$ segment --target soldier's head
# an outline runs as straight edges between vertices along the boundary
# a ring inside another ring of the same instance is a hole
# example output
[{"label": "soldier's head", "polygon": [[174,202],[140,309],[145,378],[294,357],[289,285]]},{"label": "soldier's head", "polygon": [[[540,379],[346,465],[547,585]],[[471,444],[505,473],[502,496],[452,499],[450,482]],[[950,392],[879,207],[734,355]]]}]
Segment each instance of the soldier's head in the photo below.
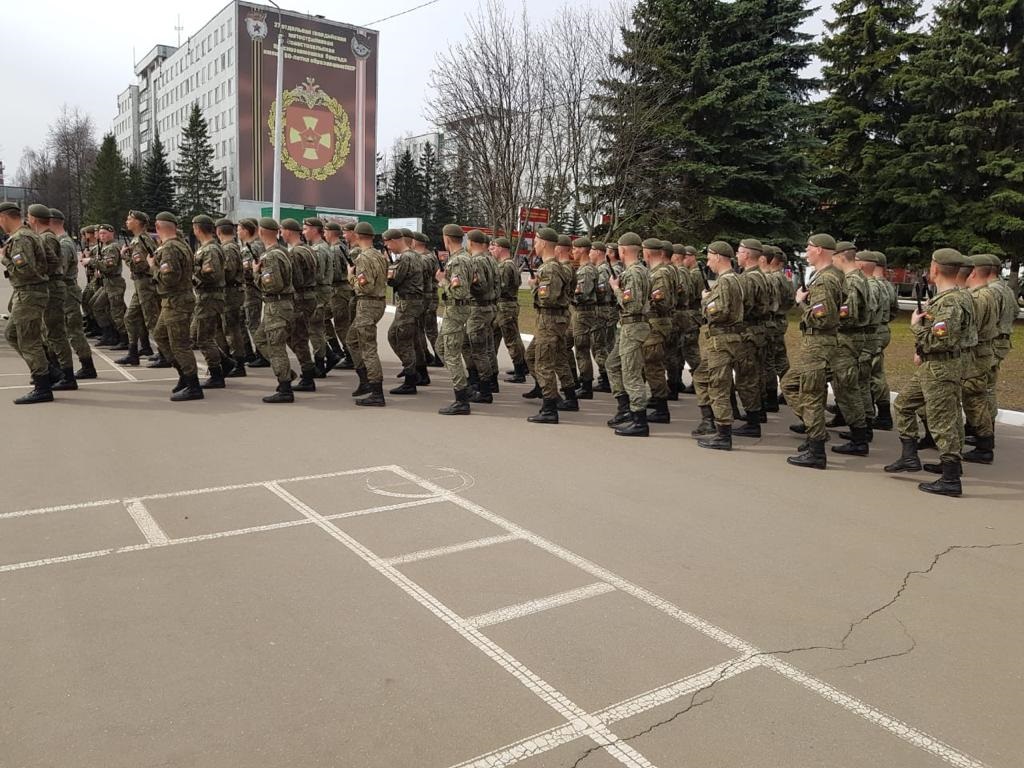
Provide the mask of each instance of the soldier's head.
[{"label": "soldier's head", "polygon": [[739,246],[736,252],[738,262],[744,269],[751,268],[758,266],[760,258],[764,251],[764,247],[760,241],[754,238],[746,238],[740,241]]},{"label": "soldier's head", "polygon": [[387,251],[394,254],[401,254],[405,249],[404,239],[399,229],[388,229],[382,235],[382,240]]},{"label": "soldier's head", "polygon": [[559,261],[569,261],[572,257],[572,242],[569,235],[558,235],[555,253]]},{"label": "soldier's head", "polygon": [[0,204],[0,225],[7,234],[11,234],[17,230],[22,224],[22,217],[20,207],[15,203],[6,201]]},{"label": "soldier's head", "polygon": [[261,241],[268,247],[277,244],[280,227],[279,223],[274,219],[270,217],[262,217],[258,223],[258,235]]},{"label": "soldier's head", "polygon": [[547,227],[542,227],[536,231],[534,241],[534,252],[546,261],[556,257],[556,252],[559,236],[553,228]]},{"label": "soldier's head", "polygon": [[240,238],[243,242],[247,242],[255,237],[259,226],[257,220],[250,218],[239,219],[238,233]]},{"label": "soldier's head", "polygon": [[89,225],[81,229],[80,235],[85,246],[92,246],[96,240],[96,229],[95,225]]},{"label": "soldier's head", "polygon": [[618,238],[618,252],[623,263],[628,266],[636,263],[639,258],[643,242],[637,233],[627,232]]},{"label": "soldier's head", "polygon": [[956,281],[958,286],[962,287],[967,287],[969,278],[973,270],[973,265],[966,259],[964,264],[960,266]]},{"label": "soldier's head", "polygon": [[765,245],[763,253],[759,261],[760,268],[766,272],[775,272],[781,270],[783,259],[783,250],[777,246],[771,245]]},{"label": "soldier's head", "polygon": [[165,242],[169,239],[177,236],[177,218],[172,212],[164,211],[157,214],[155,218],[155,228],[158,236],[161,242]]},{"label": "soldier's head", "polygon": [[28,222],[31,229],[36,232],[39,233],[49,229],[50,217],[50,208],[45,205],[36,203],[29,206],[28,211]]},{"label": "soldier's head", "polygon": [[50,211],[50,220],[49,227],[50,231],[59,236],[65,234],[65,219],[64,215],[59,209],[51,208]]},{"label": "soldier's head", "polygon": [[414,240],[414,234],[412,230],[408,228],[401,228],[402,237],[404,241],[404,246],[406,250],[412,249]]},{"label": "soldier's head", "polygon": [[109,224],[102,224],[97,226],[97,238],[101,244],[106,245],[110,243],[114,240],[115,232],[114,227]]},{"label": "soldier's head", "polygon": [[218,238],[222,244],[232,241],[235,235],[235,225],[230,219],[222,218],[216,221],[216,230]]},{"label": "soldier's head", "polygon": [[575,239],[572,243],[572,247],[571,251],[573,259],[577,265],[581,265],[588,261],[589,254],[591,247],[591,240],[586,236]]},{"label": "soldier's head", "polygon": [[126,217],[125,224],[125,228],[134,235],[138,235],[146,231],[149,222],[149,218],[147,214],[143,212],[135,210],[130,210]]},{"label": "soldier's head", "polygon": [[442,233],[442,237],[445,248],[449,253],[454,253],[462,250],[463,232],[462,228],[456,224],[448,224],[443,227]]},{"label": "soldier's head", "polygon": [[475,254],[479,254],[487,251],[488,239],[487,235],[479,230],[474,229],[469,231],[466,235],[469,253]]},{"label": "soldier's head", "polygon": [[990,255],[986,254],[968,256],[968,264],[971,270],[967,280],[967,286],[973,288],[985,285],[989,283],[994,269],[990,260]]},{"label": "soldier's head", "polygon": [[727,272],[732,269],[732,260],[734,256],[734,252],[732,246],[728,243],[724,241],[715,241],[708,245],[707,254],[707,262],[708,268],[717,275]]},{"label": "soldier's head", "polygon": [[305,238],[308,243],[318,243],[323,237],[323,222],[318,218],[314,217],[310,217],[303,220],[302,232]]},{"label": "soldier's head", "polygon": [[655,238],[648,238],[642,241],[642,246],[644,261],[649,265],[659,264],[663,261],[662,240]]},{"label": "soldier's head", "polygon": [[191,222],[193,234],[200,242],[206,242],[212,239],[216,230],[214,220],[209,216],[205,214],[200,214],[193,217]]},{"label": "soldier's head", "polygon": [[301,243],[301,238],[302,228],[297,220],[290,218],[285,218],[280,223],[280,233],[282,238],[290,247]]},{"label": "soldier's head", "polygon": [[813,235],[808,238],[806,249],[806,259],[809,264],[817,269],[826,267],[832,263],[832,259],[836,246],[836,241],[831,235],[824,233],[819,233]]},{"label": "soldier's head", "polygon": [[620,259],[617,241],[611,241],[606,243],[606,254],[613,264],[619,262]]},{"label": "soldier's head", "polygon": [[876,267],[876,260],[873,252],[865,250],[863,251],[858,251],[855,256],[855,263],[858,269],[860,269],[865,276],[870,277],[874,275]]},{"label": "soldier's head", "polygon": [[360,221],[354,225],[354,230],[356,241],[361,247],[368,248],[373,248],[374,229],[371,223],[363,221]]},{"label": "soldier's head", "polygon": [[605,261],[606,249],[605,243],[600,241],[596,241],[592,243],[589,253],[589,257],[590,263],[596,266]]},{"label": "soldier's head", "polygon": [[336,222],[328,222],[324,228],[324,237],[327,242],[332,245],[338,242],[341,238],[341,225]]},{"label": "soldier's head", "polygon": [[342,227],[342,235],[344,239],[349,246],[353,246],[358,242],[358,238],[355,232],[355,222],[347,222]]},{"label": "soldier's head", "polygon": [[429,238],[422,232],[417,231],[413,233],[412,244],[412,249],[416,252],[421,254],[429,252]]},{"label": "soldier's head", "polygon": [[491,244],[492,250],[492,255],[499,261],[505,261],[511,257],[511,241],[506,237],[502,236],[494,239]]},{"label": "soldier's head", "polygon": [[967,262],[960,252],[952,248],[942,248],[933,252],[929,270],[929,277],[938,287],[951,287],[955,285],[961,268]]},{"label": "soldier's head", "polygon": [[845,241],[839,241],[836,245],[835,250],[832,257],[833,265],[845,273],[852,272],[856,267],[856,247],[853,242]]}]

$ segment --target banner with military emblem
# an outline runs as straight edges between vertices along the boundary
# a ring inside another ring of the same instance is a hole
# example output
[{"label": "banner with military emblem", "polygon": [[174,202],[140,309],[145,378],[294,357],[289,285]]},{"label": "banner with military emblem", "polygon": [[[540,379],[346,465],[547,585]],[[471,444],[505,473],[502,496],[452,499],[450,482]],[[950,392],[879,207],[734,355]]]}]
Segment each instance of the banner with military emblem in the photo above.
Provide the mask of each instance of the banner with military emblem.
[{"label": "banner with military emblem", "polygon": [[[279,26],[277,13],[264,7],[238,4],[238,58],[239,193],[241,198],[265,203],[272,198],[274,143],[281,141],[282,168],[281,175],[282,205],[373,212],[375,208],[375,158],[377,55],[377,32],[330,21],[284,12]],[[284,91],[282,97],[282,136],[275,136],[277,45],[280,38],[284,46]]]}]

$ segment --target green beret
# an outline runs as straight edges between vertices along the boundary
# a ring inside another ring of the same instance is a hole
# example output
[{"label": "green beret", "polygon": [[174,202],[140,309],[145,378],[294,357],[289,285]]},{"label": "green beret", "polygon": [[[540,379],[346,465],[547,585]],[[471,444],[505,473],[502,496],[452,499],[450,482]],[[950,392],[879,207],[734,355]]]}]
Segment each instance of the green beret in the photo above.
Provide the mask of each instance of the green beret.
[{"label": "green beret", "polygon": [[320,219],[316,217],[308,217],[303,220],[303,226],[312,226],[322,230],[324,225]]},{"label": "green beret", "polygon": [[855,257],[857,261],[861,261],[869,263],[873,263],[877,264],[877,258],[874,252],[866,250],[862,251],[858,251]]},{"label": "green beret", "polygon": [[339,223],[331,221],[327,223],[324,228],[328,231],[337,232],[341,232],[342,227]]},{"label": "green beret", "polygon": [[571,238],[565,234],[559,234],[557,238],[557,242],[558,246],[571,246],[572,242]]},{"label": "green beret", "polygon": [[281,230],[288,230],[297,232],[301,232],[301,225],[296,219],[290,218],[281,219],[280,226]]},{"label": "green beret", "polygon": [[962,267],[965,263],[965,258],[960,252],[952,248],[942,248],[933,252],[931,260],[940,265]]},{"label": "green beret", "polygon": [[178,224],[178,220],[176,216],[172,213],[167,211],[162,211],[156,215],[155,220],[159,222],[166,222],[174,224],[176,227]]},{"label": "green beret", "polygon": [[243,218],[238,221],[238,226],[243,227],[251,231],[255,232],[259,226],[259,222],[255,218],[247,217],[248,218]]},{"label": "green beret", "polygon": [[96,234],[96,225],[88,225],[82,229],[82,232],[86,234]]},{"label": "green beret", "polygon": [[493,240],[493,244],[497,247],[507,249],[511,249],[511,244],[510,240],[506,237],[498,237]]},{"label": "green beret", "polygon": [[115,230],[113,226],[109,224],[101,224],[97,226],[97,231],[105,231],[113,233]]},{"label": "green beret", "polygon": [[16,203],[8,201],[0,203],[0,214],[7,214],[16,213],[20,214],[21,209]]},{"label": "green beret", "polygon": [[874,251],[872,253],[875,255],[877,264],[883,267],[887,267],[887,258],[884,252]]},{"label": "green beret", "polygon": [[684,246],[684,252],[689,255],[697,256],[698,252],[696,248],[692,246],[686,245],[688,246]]},{"label": "green beret", "polygon": [[413,238],[413,234],[414,234],[412,230],[408,228],[401,228],[400,230],[403,238],[409,238],[409,239]]},{"label": "green beret", "polygon": [[355,231],[355,222],[346,222],[342,227],[343,231]]},{"label": "green beret", "polygon": [[734,251],[731,245],[724,241],[715,241],[710,244],[707,249],[709,254],[713,252],[730,259],[734,257]]},{"label": "green beret", "polygon": [[594,241],[591,245],[591,250],[606,251],[606,246],[604,242],[600,241]]},{"label": "green beret", "polygon": [[967,257],[968,264],[973,267],[985,267],[987,268],[991,266],[991,262],[988,254],[977,254]]},{"label": "green beret", "polygon": [[673,251],[673,244],[669,241],[665,240],[661,240],[661,250],[670,255]]},{"label": "green beret", "polygon": [[836,244],[835,251],[837,253],[841,253],[847,251],[855,251],[856,247],[854,243],[847,241],[841,241]]},{"label": "green beret", "polygon": [[642,248],[646,250],[661,250],[663,241],[659,239],[655,238],[647,238],[642,241]]},{"label": "green beret", "polygon": [[633,232],[627,232],[618,238],[618,246],[642,246],[643,242],[639,236],[639,235]]},{"label": "green beret", "polygon": [[48,206],[37,203],[29,206],[28,211],[28,215],[41,219],[50,220],[50,209]]},{"label": "green beret", "polygon": [[422,232],[417,231],[413,232],[412,236],[415,241],[425,244],[429,244],[429,238]]},{"label": "green beret", "polygon": [[455,239],[459,239],[461,241],[464,235],[462,228],[456,224],[448,224],[443,227],[442,232],[443,236]]},{"label": "green beret", "polygon": [[280,228],[280,226],[276,220],[271,217],[263,217],[259,219],[259,228],[277,232]]},{"label": "green beret", "polygon": [[364,236],[368,236],[372,237],[374,234],[373,226],[369,222],[361,221],[355,225],[354,230],[357,235]]},{"label": "green beret", "polygon": [[50,216],[51,220],[65,221],[65,217],[63,213],[59,210],[55,208],[50,208]]},{"label": "green beret", "polygon": [[591,241],[588,237],[584,236],[573,240],[572,245],[575,248],[585,248],[590,249],[592,245]]},{"label": "green beret", "polygon": [[752,238],[747,238],[740,241],[739,246],[757,252],[763,253],[765,249],[763,245],[759,240]]},{"label": "green beret", "polygon": [[686,247],[682,244],[672,244],[672,250],[673,254],[682,255],[686,254]]},{"label": "green beret", "polygon": [[403,238],[401,230],[397,229],[386,229],[382,235],[382,240],[387,241],[394,240]]},{"label": "green beret", "polygon": [[559,235],[553,228],[547,227],[543,227],[537,230],[536,235],[538,239],[553,243],[559,243]]},{"label": "green beret", "polygon": [[220,218],[215,223],[216,227],[221,228],[229,228],[233,230],[235,227],[235,223],[228,218]]},{"label": "green beret", "polygon": [[128,212],[128,217],[136,220],[146,226],[149,222],[149,216],[145,212],[139,211],[133,209]]},{"label": "green beret", "polygon": [[836,241],[831,235],[823,233],[820,233],[809,236],[807,244],[829,250],[835,251],[836,245]]},{"label": "green beret", "polygon": [[469,242],[480,244],[487,244],[488,240],[486,235],[477,228],[466,233],[466,237]]},{"label": "green beret", "polygon": [[212,227],[214,226],[214,220],[209,216],[205,214],[200,214],[193,217],[191,221],[192,225],[198,225]]},{"label": "green beret", "polygon": [[606,247],[608,251],[616,252],[618,248],[618,242],[615,241],[606,243]]}]

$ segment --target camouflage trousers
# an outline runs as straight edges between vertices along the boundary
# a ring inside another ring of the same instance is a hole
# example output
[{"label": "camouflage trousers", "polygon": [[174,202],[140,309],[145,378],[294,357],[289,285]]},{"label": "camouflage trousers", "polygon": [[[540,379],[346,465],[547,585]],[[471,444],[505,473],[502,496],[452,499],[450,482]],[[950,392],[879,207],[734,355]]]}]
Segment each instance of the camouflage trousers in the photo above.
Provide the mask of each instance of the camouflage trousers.
[{"label": "camouflage trousers", "polygon": [[127,309],[124,298],[126,290],[126,285],[123,278],[104,278],[102,293],[106,300],[107,311],[109,315],[109,322],[119,334],[127,332],[125,326],[124,317]]},{"label": "camouflage trousers", "polygon": [[450,304],[445,306],[445,312],[438,339],[439,347],[434,347],[442,358],[446,369],[451,377],[453,388],[457,391],[463,390],[467,387],[468,381],[466,369],[463,362],[463,356],[467,349],[467,334],[466,329],[470,315],[470,306]]},{"label": "camouflage trousers", "polygon": [[246,327],[250,334],[255,334],[261,323],[263,303],[261,292],[254,286],[246,282],[243,286],[244,294],[244,301],[243,308]]},{"label": "camouflage trousers", "polygon": [[996,339],[993,343],[993,350],[996,361],[995,370],[992,383],[989,394],[989,399],[990,409],[994,418],[998,412],[998,408],[996,392],[997,388],[1000,370],[1003,362],[1008,355],[1012,348],[1010,339]]},{"label": "camouflage trousers", "polygon": [[397,298],[395,304],[395,313],[394,318],[388,330],[388,340],[391,347],[401,362],[403,367],[402,373],[407,376],[415,375],[417,366],[423,364],[422,349],[417,337],[421,335],[420,326],[422,319],[424,304],[423,300],[419,298]]},{"label": "camouflage trousers", "polygon": [[153,338],[164,359],[175,364],[182,375],[188,376],[195,375],[197,371],[196,359],[193,350],[190,329],[196,304],[195,296],[190,292],[179,294],[163,296],[161,300],[161,311],[156,325],[153,331]]},{"label": "camouflage trousers", "polygon": [[660,400],[667,399],[669,394],[667,382],[666,355],[665,348],[672,332],[672,319],[668,317],[651,317],[648,322],[650,330],[642,344],[645,378],[650,390],[651,398]]},{"label": "camouflage trousers", "polygon": [[81,307],[81,312],[84,317],[95,320],[91,304],[96,292],[96,287],[94,281],[88,281],[84,289],[80,289],[79,295]]},{"label": "camouflage trousers", "polygon": [[386,303],[384,298],[358,297],[353,320],[346,339],[356,368],[365,368],[368,381],[372,383],[379,383],[383,381],[383,376],[377,342],[377,324],[383,315]]},{"label": "camouflage trousers", "polygon": [[677,310],[673,313],[672,324],[672,333],[666,342],[665,355],[665,364],[668,375],[670,381],[676,381],[680,379],[683,366],[682,347],[684,334],[689,324],[689,319],[686,315],[684,310]]},{"label": "camouflage trousers", "polygon": [[44,313],[44,340],[48,352],[59,364],[60,368],[68,368],[72,366],[72,352],[68,337],[65,310],[66,285],[62,279],[53,276],[48,284],[48,300],[46,309]]},{"label": "camouflage trousers", "polygon": [[827,401],[827,374],[839,343],[836,335],[831,333],[815,334],[804,331],[798,352],[780,384],[787,402],[807,429],[807,439],[823,441],[827,438],[825,419],[825,408]]},{"label": "camouflage trousers", "polygon": [[32,375],[37,377],[47,375],[49,367],[43,343],[44,316],[49,300],[48,290],[46,284],[38,286],[15,288],[8,306],[9,318],[5,331],[5,338],[10,345],[24,360]]},{"label": "camouflage trousers", "polygon": [[83,326],[82,299],[83,293],[77,282],[68,282],[66,285],[64,311],[68,337],[72,348],[76,355],[82,360],[91,359],[92,355],[91,348],[84,333]]},{"label": "camouflage trousers", "polygon": [[599,307],[578,307],[575,314],[572,331],[576,362],[580,381],[589,382],[594,381],[593,353],[597,350],[593,349],[593,339],[596,331],[602,324]]},{"label": "camouflage trousers", "polygon": [[155,326],[160,312],[160,301],[152,278],[138,278],[133,281],[134,292],[125,314],[124,320],[130,343],[135,344],[141,339],[147,337]]},{"label": "camouflage trousers", "polygon": [[221,350],[236,360],[243,360],[246,354],[245,339],[245,333],[243,329],[244,295],[241,289],[237,286],[227,287],[225,293],[225,303],[221,326],[216,335],[217,343]]},{"label": "camouflage trousers", "polygon": [[896,426],[901,438],[919,438],[917,415],[922,409],[927,412],[928,426],[938,447],[941,460],[960,460],[963,442],[963,424],[961,415],[962,399],[962,366],[959,357],[946,360],[925,360],[916,370],[912,379],[901,391],[895,401]]},{"label": "camouflage trousers", "polygon": [[330,302],[332,290],[331,286],[317,286],[314,295],[315,305],[309,317],[308,324],[309,341],[315,358],[325,357],[327,346],[326,323],[330,318],[331,312]]},{"label": "camouflage trousers", "polygon": [[503,341],[514,365],[520,365],[525,363],[525,349],[522,340],[518,322],[520,307],[517,300],[506,300],[498,302],[495,320],[495,350],[497,351]]},{"label": "camouflage trousers", "polygon": [[217,335],[222,326],[225,305],[224,294],[218,291],[197,293],[196,300],[190,327],[190,335],[192,342],[192,348],[201,351],[208,367],[220,366],[222,361],[221,351],[217,343]]},{"label": "camouflage trousers", "polygon": [[[331,301],[331,320],[336,337],[340,342],[345,343],[354,316],[355,304],[354,292],[351,286],[347,283],[335,283]],[[330,329],[327,336],[331,336]]]},{"label": "camouflage trousers", "polygon": [[990,392],[994,391],[997,372],[997,361],[990,342],[979,342],[965,362],[962,385],[962,401],[966,422],[973,427],[978,437],[988,437],[994,435],[994,422],[996,414],[991,405]]},{"label": "camouflage trousers", "polygon": [[618,316],[617,308],[612,305],[601,305],[598,310],[598,320],[592,334],[591,343],[594,357],[599,369],[603,371],[606,369],[607,359],[614,345]]},{"label": "camouflage trousers", "polygon": [[869,330],[855,337],[855,345],[857,353],[857,382],[866,423],[875,416],[875,401],[872,397],[871,388],[871,380],[872,362],[878,342],[874,329]]},{"label": "camouflage trousers", "polygon": [[435,290],[432,295],[424,315],[423,327],[425,338],[433,349],[437,352],[438,332],[437,314],[439,306]]},{"label": "camouflage trousers", "polygon": [[623,323],[618,330],[615,343],[607,360],[607,369],[613,395],[628,394],[631,412],[645,411],[648,402],[647,387],[644,378],[644,360],[643,345],[651,331],[650,325],[645,321]]},{"label": "camouflage trousers", "polygon": [[530,370],[542,390],[544,399],[557,399],[559,395],[559,383],[562,389],[576,386],[568,366],[565,351],[565,339],[569,322],[567,316],[562,313],[539,312],[537,318],[537,329],[526,355],[531,360]]},{"label": "camouflage trousers", "polygon": [[311,290],[303,293],[296,292],[293,298],[294,313],[291,328],[291,334],[288,345],[296,356],[303,374],[308,374],[313,370],[313,366],[310,342],[310,329],[316,309],[316,299]]},{"label": "camouflage trousers", "polygon": [[836,404],[850,427],[865,427],[864,398],[861,393],[859,383],[860,350],[857,338],[852,334],[840,333],[832,356],[829,362],[829,368],[832,378],[832,385]]},{"label": "camouflage trousers", "polygon": [[700,363],[693,376],[698,405],[711,407],[716,423],[723,426],[732,424],[733,418],[731,395],[733,384],[733,372],[738,357],[744,349],[744,342],[741,333],[715,332],[711,326],[703,325],[699,331]]},{"label": "camouflage trousers", "polygon": [[871,381],[870,386],[871,398],[874,403],[890,403],[890,391],[885,370],[885,351],[891,340],[891,332],[888,324],[881,324],[878,329],[876,335],[876,344],[871,361]]},{"label": "camouflage trousers", "polygon": [[763,328],[759,326],[746,327],[741,335],[741,344],[736,351],[733,367],[735,374],[735,386],[738,397],[747,412],[758,412],[762,410],[765,385],[765,369],[767,357],[767,339]]},{"label": "camouflage trousers", "polygon": [[496,307],[490,305],[486,306],[472,305],[466,329],[469,348],[469,359],[471,366],[477,370],[481,378],[489,378],[497,373],[495,349],[493,337],[493,329],[496,312]]},{"label": "camouflage trousers", "polygon": [[291,377],[291,369],[287,349],[287,345],[291,337],[294,312],[293,301],[289,297],[277,300],[261,302],[263,308],[261,321],[254,334],[254,342],[261,355],[269,361],[274,374],[279,382],[289,381]]},{"label": "camouflage trousers", "polygon": [[104,329],[112,326],[112,321],[109,300],[102,284],[98,284],[94,282],[87,286],[86,293],[90,290],[88,306],[92,316],[100,328]]},{"label": "camouflage trousers", "polygon": [[576,312],[575,307],[571,307],[569,311],[569,320],[564,331],[561,365],[566,365],[570,371],[573,383],[573,389],[578,387],[579,378],[577,364],[574,349],[574,330],[576,323]]}]

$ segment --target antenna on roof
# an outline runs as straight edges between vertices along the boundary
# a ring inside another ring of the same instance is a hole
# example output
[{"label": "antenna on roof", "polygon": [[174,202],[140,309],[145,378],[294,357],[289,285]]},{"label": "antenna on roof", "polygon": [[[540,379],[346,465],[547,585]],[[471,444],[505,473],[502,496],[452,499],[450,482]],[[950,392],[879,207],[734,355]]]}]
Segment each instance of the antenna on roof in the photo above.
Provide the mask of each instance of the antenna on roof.
[{"label": "antenna on roof", "polygon": [[183,28],[181,24],[180,17],[180,13],[177,16],[177,24],[174,28],[177,33],[177,46],[180,47],[181,30],[182,32]]}]

